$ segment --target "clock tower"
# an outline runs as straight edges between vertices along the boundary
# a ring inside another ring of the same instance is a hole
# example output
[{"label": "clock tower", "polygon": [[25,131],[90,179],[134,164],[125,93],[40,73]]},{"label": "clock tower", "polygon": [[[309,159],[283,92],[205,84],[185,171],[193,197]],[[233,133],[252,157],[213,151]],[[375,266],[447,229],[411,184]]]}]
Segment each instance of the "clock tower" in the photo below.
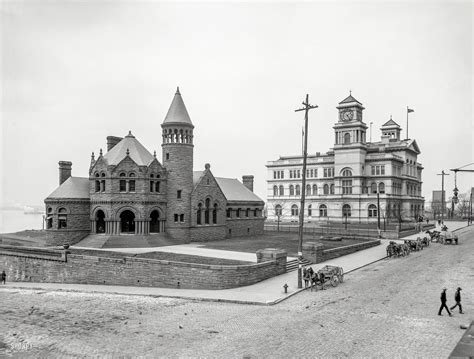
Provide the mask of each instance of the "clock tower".
[{"label": "clock tower", "polygon": [[365,146],[366,142],[366,134],[367,126],[363,121],[363,112],[364,108],[360,102],[358,101],[351,94],[346,98],[340,102],[337,108],[339,112],[339,118],[334,127],[335,131],[335,146],[354,146],[361,145]]}]

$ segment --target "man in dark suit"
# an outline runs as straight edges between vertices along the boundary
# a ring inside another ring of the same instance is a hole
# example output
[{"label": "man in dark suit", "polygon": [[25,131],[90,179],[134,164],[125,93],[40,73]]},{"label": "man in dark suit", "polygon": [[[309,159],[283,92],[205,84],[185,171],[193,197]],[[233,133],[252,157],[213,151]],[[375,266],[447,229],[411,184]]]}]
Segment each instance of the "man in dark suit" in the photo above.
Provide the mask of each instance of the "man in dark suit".
[{"label": "man in dark suit", "polygon": [[443,288],[440,299],[441,299],[441,305],[438,314],[439,315],[441,316],[442,309],[445,308],[449,315],[449,316],[453,316],[452,315],[449,310],[449,309],[446,304],[447,300],[446,295],[446,288]]},{"label": "man in dark suit", "polygon": [[455,293],[455,298],[456,304],[449,309],[453,310],[457,305],[459,308],[459,312],[460,314],[464,314],[462,310],[461,301],[461,295],[460,291],[463,290],[459,287],[458,287]]}]

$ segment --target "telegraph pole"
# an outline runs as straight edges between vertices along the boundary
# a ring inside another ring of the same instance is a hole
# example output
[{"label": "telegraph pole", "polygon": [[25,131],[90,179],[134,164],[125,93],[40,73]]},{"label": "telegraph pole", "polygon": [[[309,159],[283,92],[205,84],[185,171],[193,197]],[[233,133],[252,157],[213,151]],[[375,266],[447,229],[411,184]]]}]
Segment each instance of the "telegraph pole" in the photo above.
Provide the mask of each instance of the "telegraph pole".
[{"label": "telegraph pole", "polygon": [[299,217],[299,230],[298,253],[298,288],[302,288],[302,251],[303,233],[304,211],[305,200],[306,190],[306,175],[307,153],[308,115],[309,110],[319,107],[316,105],[313,106],[309,104],[309,96],[307,93],[305,102],[301,103],[305,106],[303,108],[295,110],[294,112],[305,111],[304,139],[303,154],[303,175],[302,180],[301,203]]},{"label": "telegraph pole", "polygon": [[441,175],[442,177],[442,199],[441,216],[442,216],[441,221],[442,225],[444,223],[444,219],[445,201],[444,184],[444,176],[450,175],[444,172],[444,170],[442,170],[442,173],[436,175]]}]

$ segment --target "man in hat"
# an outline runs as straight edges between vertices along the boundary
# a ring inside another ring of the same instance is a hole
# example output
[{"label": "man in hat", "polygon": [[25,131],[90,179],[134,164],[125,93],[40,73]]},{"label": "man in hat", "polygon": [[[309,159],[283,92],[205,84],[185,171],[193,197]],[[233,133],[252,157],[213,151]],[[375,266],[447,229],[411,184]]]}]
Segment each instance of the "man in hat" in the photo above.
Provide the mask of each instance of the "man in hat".
[{"label": "man in hat", "polygon": [[457,305],[459,308],[459,312],[460,314],[464,314],[462,310],[461,301],[461,295],[460,291],[463,290],[459,287],[458,287],[455,293],[455,298],[456,304],[449,309],[453,310]]},{"label": "man in hat", "polygon": [[449,315],[449,316],[453,316],[452,315],[449,310],[446,304],[447,299],[446,296],[446,292],[447,288],[443,288],[440,299],[441,299],[441,305],[438,314],[439,315],[441,316],[442,309],[445,308]]}]

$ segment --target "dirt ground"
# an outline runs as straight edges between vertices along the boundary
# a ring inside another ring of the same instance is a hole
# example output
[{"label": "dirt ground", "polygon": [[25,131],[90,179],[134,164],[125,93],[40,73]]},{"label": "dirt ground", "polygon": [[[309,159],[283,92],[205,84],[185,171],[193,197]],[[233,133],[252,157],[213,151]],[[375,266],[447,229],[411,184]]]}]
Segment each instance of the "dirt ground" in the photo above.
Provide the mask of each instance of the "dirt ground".
[{"label": "dirt ground", "polygon": [[[407,257],[383,260],[347,275],[342,285],[323,291],[300,293],[275,306],[261,306],[148,297],[72,292],[15,289],[12,282],[0,289],[0,314],[2,329],[0,333],[0,356],[29,357],[103,357],[230,358],[446,358],[464,333],[459,325],[468,325],[474,318],[474,231],[472,227],[460,232],[459,246],[434,244]],[[448,305],[453,305],[454,288],[462,286],[464,315],[455,311],[453,317],[437,315],[441,288],[448,287]]]}]

